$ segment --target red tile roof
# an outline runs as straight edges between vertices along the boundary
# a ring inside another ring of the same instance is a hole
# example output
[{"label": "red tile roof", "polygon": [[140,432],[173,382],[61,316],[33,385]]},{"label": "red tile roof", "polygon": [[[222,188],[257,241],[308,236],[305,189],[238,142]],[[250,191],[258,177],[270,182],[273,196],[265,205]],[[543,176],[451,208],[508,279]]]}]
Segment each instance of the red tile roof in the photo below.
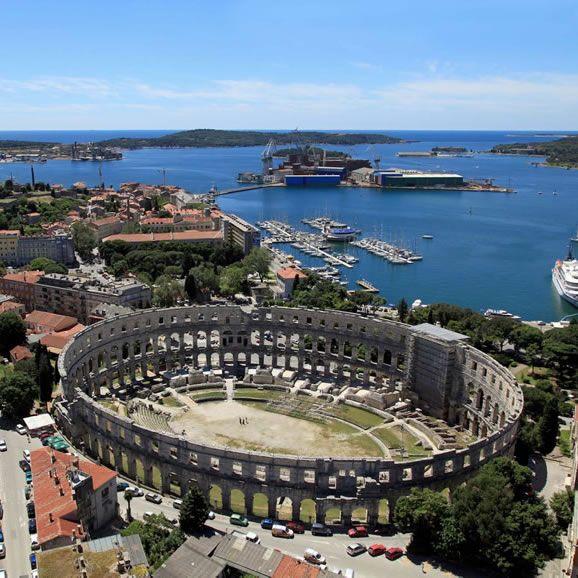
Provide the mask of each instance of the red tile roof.
[{"label": "red tile roof", "polygon": [[[78,528],[79,521],[76,502],[73,498],[72,489],[66,475],[67,469],[72,467],[76,457],[44,447],[31,452],[31,468],[33,479],[38,541],[41,545],[54,539],[63,536],[81,535]],[[92,478],[92,490],[96,490],[116,477],[116,472],[90,462],[79,460],[78,469]]]},{"label": "red tile roof", "polygon": [[275,570],[271,576],[273,578],[315,578],[319,575],[320,569],[305,562],[296,559],[286,555],[283,555],[283,557]]},{"label": "red tile roof", "polygon": [[81,324],[77,324],[70,329],[53,333],[46,335],[40,339],[40,343],[49,348],[56,350],[62,350],[67,343],[71,340],[73,335],[83,330],[85,326]]},{"label": "red tile roof", "polygon": [[97,220],[91,223],[92,226],[98,227],[105,226],[111,224],[116,224],[121,222],[121,220],[116,216],[110,216],[112,217],[108,217],[101,219]]},{"label": "red tile roof", "polygon": [[159,241],[193,241],[191,240],[203,241],[222,240],[223,236],[221,231],[192,231],[173,232],[165,233],[117,234],[109,236],[103,239],[103,242],[106,242],[119,240],[131,243]]},{"label": "red tile roof", "polygon": [[9,353],[12,361],[14,363],[25,359],[35,357],[29,350],[29,349],[24,346],[19,345],[11,349]]},{"label": "red tile roof", "polygon": [[77,319],[73,317],[35,310],[25,317],[25,322],[27,326],[37,325],[49,328],[56,332],[70,329],[77,324]]},{"label": "red tile roof", "polygon": [[11,301],[6,301],[2,303],[0,303],[0,314],[3,313],[20,309],[24,309],[25,308],[24,304],[18,303]]},{"label": "red tile roof", "polygon": [[23,282],[30,283],[37,283],[44,274],[44,272],[40,271],[22,271],[24,272],[12,273],[8,273],[4,275],[3,279]]},{"label": "red tile roof", "polygon": [[306,278],[306,275],[301,271],[293,267],[288,267],[277,270],[277,274],[280,278],[285,279],[293,279],[296,277],[302,278]]}]

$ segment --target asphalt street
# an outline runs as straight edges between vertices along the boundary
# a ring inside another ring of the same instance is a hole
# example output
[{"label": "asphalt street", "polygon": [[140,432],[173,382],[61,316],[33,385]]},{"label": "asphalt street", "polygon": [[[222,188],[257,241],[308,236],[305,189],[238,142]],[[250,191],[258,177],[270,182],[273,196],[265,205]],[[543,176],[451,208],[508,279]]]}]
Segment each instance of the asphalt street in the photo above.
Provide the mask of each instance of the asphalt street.
[{"label": "asphalt street", "polygon": [[14,428],[15,424],[0,418],[0,439],[4,439],[7,444],[7,452],[0,452],[0,499],[4,509],[2,528],[6,550],[6,557],[0,561],[0,567],[6,570],[9,577],[30,576],[31,567],[29,558],[31,551],[30,547],[31,541],[28,529],[28,518],[26,508],[25,490],[26,484],[25,475],[19,465],[19,461],[23,459],[23,449],[33,450],[42,447],[39,438],[31,438],[30,443],[27,436],[18,434]]},{"label": "asphalt street", "polygon": [[[413,578],[426,574],[430,576],[446,576],[479,577],[485,574],[477,570],[465,571],[449,566],[442,566],[431,560],[417,556],[409,558],[405,556],[395,561],[389,561],[383,556],[372,557],[366,553],[353,558],[346,554],[346,546],[357,541],[367,546],[377,543],[384,544],[387,548],[395,546],[405,549],[411,536],[407,534],[398,534],[394,536],[374,536],[352,539],[344,534],[336,534],[331,537],[312,536],[309,531],[302,535],[297,535],[292,539],[275,538],[269,530],[262,529],[259,523],[249,521],[249,526],[245,528],[231,525],[228,517],[217,514],[214,520],[210,520],[206,524],[224,532],[238,531],[243,532],[253,531],[258,535],[262,545],[280,550],[292,556],[302,558],[306,548],[313,548],[326,557],[329,570],[339,568],[343,571],[347,568],[354,569],[356,578],[373,578],[377,576],[392,576],[403,578]],[[169,520],[178,519],[179,511],[172,506],[173,499],[163,498],[163,502],[159,505],[146,501],[142,496],[131,500],[131,511],[134,518],[141,519],[146,511],[165,515]],[[121,492],[119,502],[122,513],[126,512],[126,502]]]}]

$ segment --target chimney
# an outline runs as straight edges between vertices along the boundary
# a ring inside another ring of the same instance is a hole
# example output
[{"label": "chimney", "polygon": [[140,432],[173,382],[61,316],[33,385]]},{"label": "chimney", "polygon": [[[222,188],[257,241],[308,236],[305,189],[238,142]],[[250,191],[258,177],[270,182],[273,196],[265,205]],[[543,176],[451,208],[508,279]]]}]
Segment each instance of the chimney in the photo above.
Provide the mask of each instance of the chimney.
[{"label": "chimney", "polygon": [[64,496],[64,491],[62,487],[60,487],[59,492],[60,496]]},{"label": "chimney", "polygon": [[51,513],[49,513],[49,519],[50,523],[53,523],[54,521],[53,514]]},{"label": "chimney", "polygon": [[51,452],[51,463],[55,464],[54,463],[56,462],[56,458],[54,452]]}]

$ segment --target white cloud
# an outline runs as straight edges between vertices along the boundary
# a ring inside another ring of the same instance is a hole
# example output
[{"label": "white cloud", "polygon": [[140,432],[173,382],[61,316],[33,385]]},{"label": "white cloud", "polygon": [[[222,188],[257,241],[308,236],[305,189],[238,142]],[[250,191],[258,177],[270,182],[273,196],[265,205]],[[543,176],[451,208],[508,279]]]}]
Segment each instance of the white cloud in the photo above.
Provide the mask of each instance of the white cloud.
[{"label": "white cloud", "polygon": [[27,91],[38,92],[80,94],[101,97],[111,96],[113,92],[108,81],[102,79],[85,77],[39,77],[41,78],[23,81],[0,78],[0,92],[10,93],[15,94]]}]

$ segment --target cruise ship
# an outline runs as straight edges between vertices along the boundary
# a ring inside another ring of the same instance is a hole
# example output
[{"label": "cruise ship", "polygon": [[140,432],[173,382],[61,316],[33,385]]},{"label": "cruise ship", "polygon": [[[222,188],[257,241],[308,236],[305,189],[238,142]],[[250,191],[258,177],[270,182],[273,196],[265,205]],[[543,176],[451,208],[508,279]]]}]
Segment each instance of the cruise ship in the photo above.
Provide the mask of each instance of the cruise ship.
[{"label": "cruise ship", "polygon": [[578,260],[574,259],[570,251],[565,261],[557,260],[552,271],[552,279],[554,286],[561,297],[578,309]]}]

